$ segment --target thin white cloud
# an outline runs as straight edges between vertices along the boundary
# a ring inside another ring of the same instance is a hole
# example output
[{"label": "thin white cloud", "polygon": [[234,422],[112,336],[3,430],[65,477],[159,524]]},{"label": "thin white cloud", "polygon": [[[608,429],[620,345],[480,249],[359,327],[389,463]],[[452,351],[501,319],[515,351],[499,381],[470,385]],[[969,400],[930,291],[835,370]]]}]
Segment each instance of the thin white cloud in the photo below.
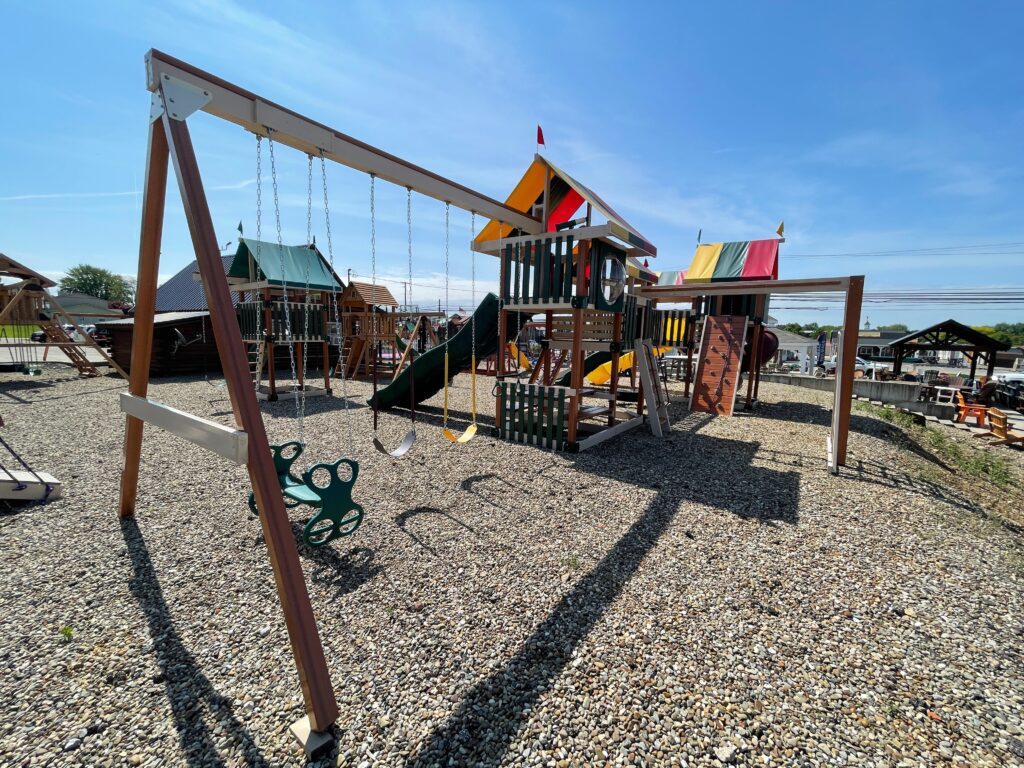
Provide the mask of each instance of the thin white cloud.
[{"label": "thin white cloud", "polygon": [[[65,200],[134,197],[141,197],[142,193],[139,189],[131,191],[79,192],[30,193],[0,197],[0,202],[9,202],[39,200]],[[255,185],[255,178],[235,182],[205,187],[208,191],[235,191],[244,189]]]}]

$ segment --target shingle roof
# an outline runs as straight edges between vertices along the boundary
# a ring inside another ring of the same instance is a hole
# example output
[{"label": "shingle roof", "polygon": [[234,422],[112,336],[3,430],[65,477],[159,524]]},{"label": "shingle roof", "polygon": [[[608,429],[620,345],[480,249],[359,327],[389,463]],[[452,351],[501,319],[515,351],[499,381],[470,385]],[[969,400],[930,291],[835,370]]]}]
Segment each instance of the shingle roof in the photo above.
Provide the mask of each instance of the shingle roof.
[{"label": "shingle roof", "polygon": [[369,304],[398,307],[398,302],[387,288],[382,285],[352,281],[348,288],[361,300],[365,303]]},{"label": "shingle roof", "polygon": [[[198,271],[197,260],[192,262],[157,288],[156,307],[156,312],[187,311],[199,311],[208,309],[202,282],[193,277]],[[223,267],[226,273],[235,255],[221,256]],[[232,300],[234,304],[238,303],[239,293],[232,292]]]}]

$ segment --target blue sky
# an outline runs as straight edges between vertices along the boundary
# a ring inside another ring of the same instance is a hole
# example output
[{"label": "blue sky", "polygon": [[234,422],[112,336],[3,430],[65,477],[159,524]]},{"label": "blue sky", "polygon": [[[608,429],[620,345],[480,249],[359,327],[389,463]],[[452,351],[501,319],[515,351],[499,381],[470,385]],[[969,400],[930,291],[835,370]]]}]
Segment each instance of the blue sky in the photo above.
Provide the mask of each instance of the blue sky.
[{"label": "blue sky", "polygon": [[[700,228],[705,242],[771,237],[780,219],[787,221],[781,277],[865,273],[868,289],[1020,285],[1024,240],[1024,59],[1019,40],[1024,6],[1009,2],[638,4],[610,3],[286,3],[175,0],[149,3],[13,3],[5,6],[0,166],[0,250],[51,275],[82,261],[135,273],[148,104],[142,55],[153,46],[400,156],[503,200],[532,157],[536,123],[543,124],[550,158],[597,191],[660,248],[654,268],[685,268]],[[198,114],[190,122],[221,243],[235,240],[238,220],[255,236],[255,140],[240,128]],[[335,165],[328,170],[337,268],[370,277],[368,179]],[[415,301],[433,304],[443,292],[444,252],[443,206],[432,199],[414,198]],[[393,280],[405,276],[405,191],[381,183],[378,194],[378,273]],[[896,322],[919,326],[954,315],[972,324],[1022,320],[1020,308],[868,306],[864,311],[874,324]],[[278,165],[285,241],[305,240],[306,158],[282,147]],[[450,304],[470,305],[469,214],[452,211]],[[174,190],[169,201],[160,274],[170,276],[194,257]],[[798,309],[778,298],[774,314],[784,320],[835,322],[837,312]],[[479,256],[477,296],[494,287],[495,264]],[[837,255],[965,246],[943,254]],[[264,194],[264,239],[274,238],[269,185]],[[324,244],[322,206],[314,205],[314,231]]]}]

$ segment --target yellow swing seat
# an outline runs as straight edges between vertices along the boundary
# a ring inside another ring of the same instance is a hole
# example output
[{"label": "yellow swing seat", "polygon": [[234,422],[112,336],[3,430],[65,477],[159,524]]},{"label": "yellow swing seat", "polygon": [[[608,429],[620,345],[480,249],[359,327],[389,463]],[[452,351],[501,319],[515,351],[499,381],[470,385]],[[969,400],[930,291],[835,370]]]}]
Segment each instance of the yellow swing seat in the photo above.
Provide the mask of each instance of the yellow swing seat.
[{"label": "yellow swing seat", "polygon": [[449,373],[449,362],[448,351],[446,343],[444,362],[444,411],[443,420],[444,424],[442,434],[450,443],[468,443],[476,436],[478,429],[476,421],[476,365],[475,348],[471,356],[472,400],[472,421],[462,433],[458,434],[448,427],[448,395]]}]

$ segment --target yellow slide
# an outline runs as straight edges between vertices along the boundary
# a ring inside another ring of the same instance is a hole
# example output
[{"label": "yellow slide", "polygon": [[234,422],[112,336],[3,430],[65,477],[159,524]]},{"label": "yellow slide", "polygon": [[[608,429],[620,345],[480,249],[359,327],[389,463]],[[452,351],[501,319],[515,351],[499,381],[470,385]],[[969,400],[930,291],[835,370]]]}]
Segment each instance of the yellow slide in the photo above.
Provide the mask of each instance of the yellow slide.
[{"label": "yellow slide", "polygon": [[[612,363],[608,362],[600,366],[590,373],[586,378],[591,384],[598,385],[604,385],[611,379]],[[632,368],[634,360],[634,353],[629,352],[619,356],[619,370],[621,374],[627,372]],[[658,347],[653,349],[656,357],[660,357],[673,348],[671,347]]]},{"label": "yellow slide", "polygon": [[518,347],[515,342],[511,341],[508,344],[508,348],[511,355],[516,360],[521,371],[529,372],[532,371],[533,366],[530,360]]}]

